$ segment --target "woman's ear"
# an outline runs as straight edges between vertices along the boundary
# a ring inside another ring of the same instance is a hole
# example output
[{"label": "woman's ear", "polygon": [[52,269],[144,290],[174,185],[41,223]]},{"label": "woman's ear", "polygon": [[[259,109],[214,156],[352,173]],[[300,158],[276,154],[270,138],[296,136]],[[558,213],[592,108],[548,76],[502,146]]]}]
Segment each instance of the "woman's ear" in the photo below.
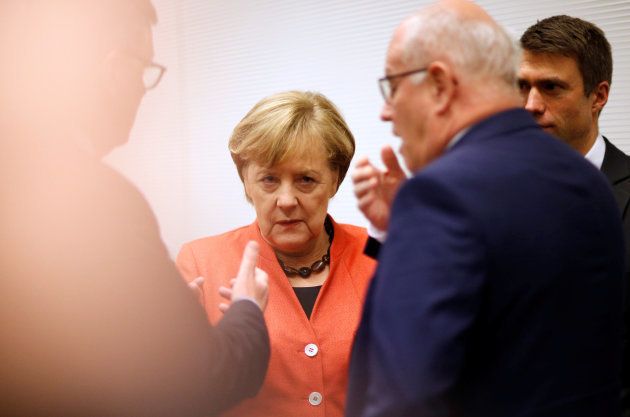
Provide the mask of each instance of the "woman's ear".
[{"label": "woman's ear", "polygon": [[246,165],[242,167],[240,175],[243,183],[245,196],[247,201],[252,204],[253,204],[253,202],[250,196],[249,184],[248,173],[248,168]]},{"label": "woman's ear", "polygon": [[339,172],[339,168],[336,168],[331,170],[332,175],[331,186],[332,184],[331,189],[329,194],[329,198],[333,198],[338,190],[341,184],[339,183],[339,179],[340,175]]}]

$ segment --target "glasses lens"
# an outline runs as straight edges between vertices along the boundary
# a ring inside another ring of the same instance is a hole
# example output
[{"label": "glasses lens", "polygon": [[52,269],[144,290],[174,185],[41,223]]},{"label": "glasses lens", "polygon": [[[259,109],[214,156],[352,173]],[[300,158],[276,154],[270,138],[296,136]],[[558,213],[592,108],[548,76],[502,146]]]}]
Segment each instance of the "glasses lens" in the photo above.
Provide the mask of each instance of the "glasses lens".
[{"label": "glasses lens", "polygon": [[389,79],[385,78],[379,80],[379,85],[381,93],[385,101],[389,101],[391,92],[391,87]]},{"label": "glasses lens", "polygon": [[158,66],[151,65],[144,69],[143,78],[144,85],[147,90],[155,88],[159,82],[161,78],[163,73],[163,69]]}]

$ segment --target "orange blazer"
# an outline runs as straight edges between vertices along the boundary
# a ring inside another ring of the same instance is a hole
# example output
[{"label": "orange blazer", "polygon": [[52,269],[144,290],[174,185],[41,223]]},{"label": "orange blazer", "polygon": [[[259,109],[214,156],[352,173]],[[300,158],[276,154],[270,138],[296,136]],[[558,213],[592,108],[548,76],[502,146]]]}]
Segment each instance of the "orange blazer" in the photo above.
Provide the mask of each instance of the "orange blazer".
[{"label": "orange blazer", "polygon": [[230,279],[236,276],[245,244],[250,240],[259,241],[261,249],[258,266],[269,274],[269,301],[264,315],[269,331],[271,343],[271,356],[266,378],[259,394],[227,412],[222,416],[261,417],[343,417],[351,347],[358,324],[367,287],[376,263],[362,253],[367,237],[365,229],[350,225],[338,224],[333,221],[334,237],[331,248],[330,273],[319,294],[309,321],[272,250],[262,237],[256,223],[216,236],[199,239],[185,244],[178,255],[177,265],[188,282],[202,275],[205,279],[203,287],[204,306],[210,321],[216,324],[221,316],[218,306],[221,299],[217,289],[222,285],[227,286]]}]

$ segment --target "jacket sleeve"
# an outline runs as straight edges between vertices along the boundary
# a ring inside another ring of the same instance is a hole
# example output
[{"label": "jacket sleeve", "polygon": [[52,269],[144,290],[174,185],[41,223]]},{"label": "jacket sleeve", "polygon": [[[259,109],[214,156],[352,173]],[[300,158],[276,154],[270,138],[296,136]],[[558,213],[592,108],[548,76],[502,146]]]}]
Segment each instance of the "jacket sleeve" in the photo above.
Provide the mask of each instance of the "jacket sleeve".
[{"label": "jacket sleeve", "polygon": [[[361,387],[362,393],[349,391],[350,416],[366,415],[388,417],[449,415],[447,398],[462,368],[468,335],[480,303],[480,295],[484,279],[484,246],[474,220],[461,201],[451,192],[434,179],[415,177],[402,187],[393,207],[388,239],[381,249],[377,271],[369,292],[366,308],[354,351],[351,373],[364,375],[368,381]],[[351,386],[362,386],[356,381],[351,381]],[[357,372],[362,367],[366,368],[366,372]]]},{"label": "jacket sleeve", "polygon": [[210,405],[210,414],[212,415],[233,406],[247,397],[252,397],[257,394],[264,380],[267,370],[270,352],[269,338],[262,312],[256,304],[248,300],[241,300],[232,304],[214,330],[215,335],[213,345],[215,352],[213,361],[214,365],[212,372],[216,389],[212,394],[213,398]]},{"label": "jacket sleeve", "polygon": [[[245,300],[233,303],[217,324],[212,330],[212,355],[209,381],[207,413],[214,415],[236,404],[245,398],[255,396],[260,389],[266,373],[270,352],[269,338],[262,312],[258,306],[250,301]],[[184,244],[177,257],[176,264],[185,281],[189,282],[202,275],[196,259],[194,247],[190,244]]]},{"label": "jacket sleeve", "polygon": [[367,256],[373,259],[377,260],[378,258],[379,252],[382,245],[378,240],[370,236],[369,235],[365,245],[363,253]]}]

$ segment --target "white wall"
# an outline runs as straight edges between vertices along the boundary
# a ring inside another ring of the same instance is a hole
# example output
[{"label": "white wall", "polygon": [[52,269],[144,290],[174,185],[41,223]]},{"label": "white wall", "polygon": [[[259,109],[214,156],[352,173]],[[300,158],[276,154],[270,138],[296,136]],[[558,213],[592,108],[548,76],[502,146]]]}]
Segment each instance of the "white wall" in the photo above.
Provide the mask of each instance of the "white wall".
[{"label": "white wall", "polygon": [[[225,231],[252,221],[255,214],[244,198],[240,181],[227,150],[227,142],[233,127],[260,98],[279,91],[297,89],[320,91],[334,101],[342,111],[357,140],[357,155],[368,155],[376,161],[381,146],[386,143],[397,146],[389,125],[380,122],[378,116],[382,103],[375,79],[382,76],[385,51],[393,29],[404,17],[428,2],[424,1],[340,0],[153,0],[159,15],[159,22],[154,31],[156,52],[155,61],[167,66],[168,70],[160,86],[146,96],[129,144],[113,153],[108,160],[140,187],[151,203],[161,225],[163,237],[173,256],[184,241]],[[598,0],[551,1],[547,0],[478,0],[497,20],[518,35],[538,19],[557,14],[568,14],[594,22],[604,30],[613,47],[614,73],[611,96],[600,122],[601,131],[625,151],[630,152],[630,1]],[[355,206],[350,183],[347,179],[331,204],[330,211],[337,221],[366,224]]]}]

